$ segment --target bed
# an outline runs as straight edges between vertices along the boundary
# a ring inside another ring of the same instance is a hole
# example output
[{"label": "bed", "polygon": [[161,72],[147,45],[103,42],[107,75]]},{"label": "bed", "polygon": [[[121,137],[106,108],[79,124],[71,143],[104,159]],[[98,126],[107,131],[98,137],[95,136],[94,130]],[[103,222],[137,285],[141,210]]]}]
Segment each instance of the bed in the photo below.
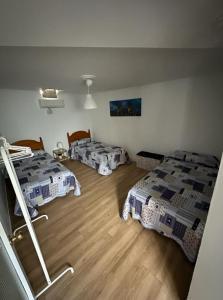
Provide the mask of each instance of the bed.
[{"label": "bed", "polygon": [[78,131],[71,134],[67,133],[68,142],[69,146],[69,151],[71,159],[78,160],[87,165],[97,170],[99,174],[104,175],[110,175],[114,169],[116,169],[119,165],[127,163],[129,159],[127,151],[123,147],[114,146],[99,142],[93,141],[91,138],[90,130],[86,131]]},{"label": "bed", "polygon": [[151,172],[142,178],[129,192],[123,208],[122,216],[125,221],[131,213],[133,219],[139,220],[144,227],[149,229],[153,229],[162,234],[173,239],[179,244],[190,261],[195,263],[201,241],[212,195],[218,171],[218,162],[216,158],[209,156],[205,158],[196,153],[191,153],[183,151],[176,151],[174,155],[166,157],[163,162]]},{"label": "bed", "polygon": [[[13,145],[30,147],[33,150],[34,156],[29,158],[24,159],[13,162],[21,187],[31,218],[38,216],[38,206],[41,206],[51,201],[57,197],[64,196],[72,190],[74,190],[74,195],[80,195],[80,186],[78,181],[73,173],[54,159],[51,155],[44,151],[44,146],[41,137],[39,141],[33,140],[21,140],[13,143]],[[22,215],[20,207],[17,201],[16,202],[14,212],[18,216]]]}]

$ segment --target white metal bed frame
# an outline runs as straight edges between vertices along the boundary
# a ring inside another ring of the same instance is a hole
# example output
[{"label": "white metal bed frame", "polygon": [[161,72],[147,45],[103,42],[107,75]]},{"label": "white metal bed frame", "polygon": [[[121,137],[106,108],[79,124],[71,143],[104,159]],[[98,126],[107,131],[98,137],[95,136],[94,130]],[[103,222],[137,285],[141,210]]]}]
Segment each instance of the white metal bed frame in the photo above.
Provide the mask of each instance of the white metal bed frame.
[{"label": "white metal bed frame", "polygon": [[[35,294],[35,299],[42,295],[46,291],[63,276],[68,272],[74,273],[74,267],[69,267],[59,274],[55,279],[51,280],[50,276],[45,263],[39,244],[34,228],[32,223],[42,218],[46,218],[48,220],[48,215],[42,215],[35,219],[31,220],[23,194],[12,162],[19,159],[27,158],[33,156],[32,150],[28,147],[14,146],[7,143],[6,139],[0,136],[0,151],[1,155],[0,159],[0,163],[4,163],[6,168],[13,187],[18,201],[24,218],[25,220],[25,224],[15,229],[14,234],[19,230],[27,226],[29,232],[35,249],[42,269],[47,283],[46,287],[41,290],[36,296]],[[13,153],[8,152],[13,149]]]}]

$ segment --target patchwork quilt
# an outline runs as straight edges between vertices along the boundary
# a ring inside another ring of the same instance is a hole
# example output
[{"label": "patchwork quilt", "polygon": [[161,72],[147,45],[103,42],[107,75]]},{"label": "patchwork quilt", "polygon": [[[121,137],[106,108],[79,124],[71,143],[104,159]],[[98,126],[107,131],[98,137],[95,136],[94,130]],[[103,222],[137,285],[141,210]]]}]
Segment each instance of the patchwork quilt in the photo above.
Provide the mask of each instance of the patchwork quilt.
[{"label": "patchwork quilt", "polygon": [[121,164],[127,163],[129,159],[127,151],[120,147],[108,145],[98,142],[88,142],[77,145],[75,143],[70,146],[70,155],[72,159],[79,160],[89,166],[97,170],[99,174],[104,175],[110,175],[114,169],[115,169]]},{"label": "patchwork quilt", "polygon": [[123,208],[123,219],[127,221],[130,212],[134,219],[139,220],[145,228],[154,229],[160,233],[175,240],[182,248],[188,258],[191,262],[195,261],[197,256],[203,233],[210,202],[218,171],[216,168],[206,167],[196,163],[176,160],[171,158],[165,158],[164,162],[140,180],[129,192]]},{"label": "patchwork quilt", "polygon": [[219,167],[219,161],[217,157],[212,155],[204,154],[193,152],[178,150],[177,150],[172,153],[169,154],[168,157],[173,158],[177,160],[181,160],[191,162],[193,162],[203,166],[217,168]]},{"label": "patchwork quilt", "polygon": [[[18,177],[25,200],[31,217],[36,217],[38,213],[37,207],[47,203],[51,201],[57,197],[66,195],[69,191],[74,190],[74,195],[80,195],[80,185],[73,173],[58,162],[50,155],[44,151],[40,151],[35,153],[33,157],[16,161],[13,163]],[[18,216],[22,215],[22,213],[18,201],[16,201],[14,212]]]}]

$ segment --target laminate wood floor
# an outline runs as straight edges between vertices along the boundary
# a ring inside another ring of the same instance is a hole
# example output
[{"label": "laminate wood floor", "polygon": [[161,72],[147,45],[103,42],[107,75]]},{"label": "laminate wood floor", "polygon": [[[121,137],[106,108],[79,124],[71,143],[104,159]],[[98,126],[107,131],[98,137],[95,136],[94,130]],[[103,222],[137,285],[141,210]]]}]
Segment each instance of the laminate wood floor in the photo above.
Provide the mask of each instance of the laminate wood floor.
[{"label": "laminate wood floor", "polygon": [[[82,194],[79,198],[72,195],[56,199],[50,203],[40,208],[40,213],[46,213],[49,217],[48,221],[42,220],[35,222],[35,228],[47,266],[52,277],[69,264],[75,268],[74,275],[68,273],[38,299],[53,300],[77,300],[112,299],[163,300],[186,299],[193,271],[193,265],[187,260],[180,247],[173,241],[160,235],[154,231],[145,229],[138,222],[130,219],[126,222],[120,218],[120,211],[129,189],[147,172],[138,168],[133,164],[121,166],[109,176],[101,176],[94,170],[76,161],[66,161],[64,164],[75,173],[82,186]],[[45,283],[43,274],[41,270],[29,236],[26,232],[24,239],[16,244],[17,251],[35,292],[42,288]],[[18,219],[14,219],[14,223],[22,223]]]}]

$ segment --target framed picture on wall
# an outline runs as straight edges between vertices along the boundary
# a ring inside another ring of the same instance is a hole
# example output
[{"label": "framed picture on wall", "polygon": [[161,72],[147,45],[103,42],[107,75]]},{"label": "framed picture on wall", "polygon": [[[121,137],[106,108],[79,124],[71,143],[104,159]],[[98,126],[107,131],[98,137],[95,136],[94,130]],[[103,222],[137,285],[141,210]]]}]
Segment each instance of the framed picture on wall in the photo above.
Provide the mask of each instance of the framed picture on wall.
[{"label": "framed picture on wall", "polygon": [[110,116],[141,116],[141,105],[142,99],[140,98],[133,98],[135,99],[117,100],[110,101]]}]

